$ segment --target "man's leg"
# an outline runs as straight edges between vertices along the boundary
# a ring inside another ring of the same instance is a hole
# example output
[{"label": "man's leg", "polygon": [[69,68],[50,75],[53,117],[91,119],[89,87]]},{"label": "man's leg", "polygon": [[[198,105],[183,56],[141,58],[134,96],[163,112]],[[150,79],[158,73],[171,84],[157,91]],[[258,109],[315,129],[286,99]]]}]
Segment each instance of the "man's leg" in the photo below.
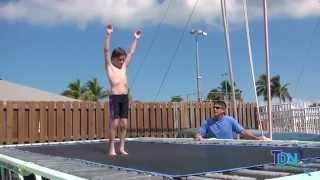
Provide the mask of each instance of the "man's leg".
[{"label": "man's leg", "polygon": [[119,123],[120,129],[120,146],[119,150],[121,154],[125,155],[129,154],[125,151],[125,141],[126,135],[127,123],[128,119],[126,118],[121,118],[120,121],[120,125]]},{"label": "man's leg", "polygon": [[116,129],[117,129],[119,123],[119,119],[111,119],[109,133],[109,156],[116,156],[115,147],[114,143],[115,145],[115,142],[114,141],[116,133]]}]

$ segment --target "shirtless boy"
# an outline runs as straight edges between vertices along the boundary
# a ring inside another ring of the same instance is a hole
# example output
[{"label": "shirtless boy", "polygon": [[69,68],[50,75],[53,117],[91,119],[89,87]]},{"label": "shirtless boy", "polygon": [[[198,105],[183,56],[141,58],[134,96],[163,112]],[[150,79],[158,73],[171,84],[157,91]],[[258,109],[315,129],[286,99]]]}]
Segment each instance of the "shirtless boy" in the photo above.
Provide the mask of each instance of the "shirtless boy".
[{"label": "shirtless boy", "polygon": [[115,145],[114,141],[117,127],[121,128],[120,129],[120,145],[119,150],[120,154],[125,155],[129,154],[125,150],[125,142],[126,132],[128,117],[128,84],[126,72],[127,71],[127,67],[130,62],[135,51],[136,47],[138,41],[141,36],[141,31],[136,31],[134,34],[134,38],[131,46],[128,53],[121,47],[115,48],[110,57],[110,41],[113,30],[112,24],[106,27],[106,36],[104,50],[105,62],[105,66],[107,74],[108,79],[111,87],[111,94],[109,98],[111,118],[110,124],[109,137],[109,156],[116,156]]}]

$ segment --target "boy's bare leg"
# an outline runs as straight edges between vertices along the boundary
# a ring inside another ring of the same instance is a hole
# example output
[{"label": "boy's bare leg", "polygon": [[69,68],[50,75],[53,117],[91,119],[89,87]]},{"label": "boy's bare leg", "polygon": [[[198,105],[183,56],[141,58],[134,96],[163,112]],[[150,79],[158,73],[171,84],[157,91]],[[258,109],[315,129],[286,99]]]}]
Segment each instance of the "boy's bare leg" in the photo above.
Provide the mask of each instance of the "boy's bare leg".
[{"label": "boy's bare leg", "polygon": [[126,136],[127,122],[128,121],[127,118],[123,118],[121,119],[120,120],[120,146],[119,150],[122,155],[128,155],[128,154],[125,150],[125,140]]},{"label": "boy's bare leg", "polygon": [[109,156],[115,156],[117,155],[115,151],[115,145],[114,138],[115,140],[116,130],[118,126],[119,120],[120,119],[113,119],[113,121],[112,119],[110,123],[109,138]]}]

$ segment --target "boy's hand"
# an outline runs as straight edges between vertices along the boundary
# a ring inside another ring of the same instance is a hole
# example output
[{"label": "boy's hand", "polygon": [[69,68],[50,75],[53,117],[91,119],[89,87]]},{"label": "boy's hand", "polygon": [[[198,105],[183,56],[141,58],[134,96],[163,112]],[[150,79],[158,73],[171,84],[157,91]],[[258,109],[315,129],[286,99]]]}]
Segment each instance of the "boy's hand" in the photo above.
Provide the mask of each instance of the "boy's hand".
[{"label": "boy's hand", "polygon": [[107,35],[111,35],[113,31],[113,28],[111,24],[109,24],[108,26],[107,24],[106,31]]},{"label": "boy's hand", "polygon": [[140,39],[142,32],[139,30],[134,33],[134,37],[137,39]]}]

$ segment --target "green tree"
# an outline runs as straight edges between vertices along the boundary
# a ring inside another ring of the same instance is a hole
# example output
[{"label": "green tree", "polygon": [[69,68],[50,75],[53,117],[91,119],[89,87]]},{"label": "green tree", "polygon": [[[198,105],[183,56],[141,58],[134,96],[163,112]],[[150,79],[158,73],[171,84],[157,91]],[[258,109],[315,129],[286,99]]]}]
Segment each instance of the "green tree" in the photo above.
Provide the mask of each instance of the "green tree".
[{"label": "green tree", "polygon": [[94,79],[87,81],[85,88],[84,86],[83,99],[86,100],[93,101],[97,101],[105,98],[109,96],[111,93],[112,92],[103,90],[103,88],[98,82],[97,78],[94,78]]},{"label": "green tree", "polygon": [[[223,95],[227,101],[231,101],[232,99],[232,88],[230,82],[227,80],[225,80],[221,82],[219,87],[218,88]],[[244,100],[242,98],[242,92],[241,90],[236,88],[236,84],[234,82],[235,92],[235,96],[236,100],[240,101]]]},{"label": "green tree", "polygon": [[[215,101],[218,100],[222,100],[231,101],[232,99],[232,88],[230,82],[227,80],[225,80],[221,82],[219,87],[216,88],[211,90],[210,91],[207,96],[207,100],[211,100]],[[236,88],[235,91],[235,96],[236,100],[240,101],[244,100],[242,98],[242,92],[241,90]],[[235,83],[234,86],[236,87]]]},{"label": "green tree", "polygon": [[96,97],[95,96],[92,92],[93,91],[87,90],[86,90],[82,93],[81,97],[81,100],[90,101],[97,101]]},{"label": "green tree", "polygon": [[[291,101],[292,99],[288,90],[288,85],[290,84],[281,85],[280,77],[281,76],[277,75],[273,77],[272,77],[270,81],[271,95],[271,99],[273,99],[275,97],[279,98],[280,102],[288,100]],[[258,81],[256,82],[257,94],[259,96],[263,96],[263,97],[266,102],[268,98],[267,95],[267,78],[266,74],[262,74],[261,76],[260,74]]]},{"label": "green tree", "polygon": [[80,80],[73,81],[69,83],[67,90],[65,90],[62,94],[62,95],[76,99],[79,99],[89,101],[97,101],[105,98],[111,94],[112,93],[108,90],[103,90],[103,87],[99,85],[98,81],[95,77],[93,80],[89,80],[84,86],[81,86]]},{"label": "green tree", "polygon": [[174,96],[172,97],[171,98],[171,102],[179,102],[183,101],[183,98],[180,96]]},{"label": "green tree", "polygon": [[210,90],[207,96],[207,100],[214,101],[220,100],[224,100],[223,92],[222,94],[221,91],[219,89],[215,88],[215,89]]},{"label": "green tree", "polygon": [[[263,74],[259,76],[259,78],[256,83],[256,87],[257,95],[259,96],[263,96],[265,102],[266,101],[268,100],[267,89],[267,78],[266,74]],[[277,85],[281,83],[279,82],[280,78],[279,75],[271,78],[270,86],[271,90],[271,98],[274,98],[276,94],[276,89],[280,87]]]},{"label": "green tree", "polygon": [[286,102],[287,99],[290,103],[292,100],[292,98],[289,92],[288,87],[289,84],[287,82],[286,84],[282,86],[282,85],[280,86],[279,91],[279,99],[281,104],[282,100],[284,102]]},{"label": "green tree", "polygon": [[83,92],[83,88],[81,87],[81,83],[79,79],[78,79],[74,81],[73,81],[68,84],[68,86],[67,90],[63,91],[62,94],[62,95],[76,99],[81,99],[81,98]]}]

